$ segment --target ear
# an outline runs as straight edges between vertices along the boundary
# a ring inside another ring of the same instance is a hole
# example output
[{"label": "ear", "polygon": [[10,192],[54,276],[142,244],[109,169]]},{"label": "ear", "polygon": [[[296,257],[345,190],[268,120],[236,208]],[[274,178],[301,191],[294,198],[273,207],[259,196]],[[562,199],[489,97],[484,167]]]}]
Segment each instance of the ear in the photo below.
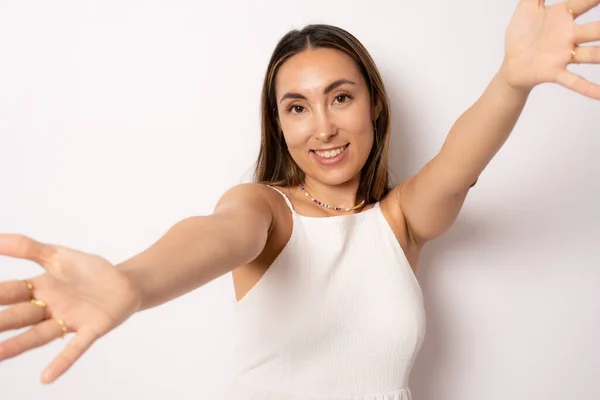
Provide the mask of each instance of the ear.
[{"label": "ear", "polygon": [[376,121],[379,117],[383,107],[382,101],[380,100],[379,96],[375,95],[374,94],[374,99],[371,112],[373,121]]}]

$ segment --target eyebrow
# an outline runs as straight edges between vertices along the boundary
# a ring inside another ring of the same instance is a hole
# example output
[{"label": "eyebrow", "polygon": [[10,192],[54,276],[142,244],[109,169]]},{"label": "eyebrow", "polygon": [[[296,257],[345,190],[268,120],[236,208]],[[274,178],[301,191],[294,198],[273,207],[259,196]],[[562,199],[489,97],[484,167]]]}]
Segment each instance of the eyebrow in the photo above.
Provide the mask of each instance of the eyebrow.
[{"label": "eyebrow", "polygon": [[[350,84],[355,85],[355,82],[347,79],[340,79],[335,81],[330,84],[323,90],[323,94],[327,94],[333,90],[345,84]],[[287,99],[301,99],[306,100],[306,97],[301,94],[297,93],[292,93],[288,92],[281,97],[280,103]]]}]

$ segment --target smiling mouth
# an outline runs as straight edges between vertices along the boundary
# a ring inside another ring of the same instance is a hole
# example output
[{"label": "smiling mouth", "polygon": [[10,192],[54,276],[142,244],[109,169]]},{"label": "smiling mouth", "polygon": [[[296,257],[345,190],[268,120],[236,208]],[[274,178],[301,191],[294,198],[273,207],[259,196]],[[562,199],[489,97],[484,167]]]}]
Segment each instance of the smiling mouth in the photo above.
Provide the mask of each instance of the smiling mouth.
[{"label": "smiling mouth", "polygon": [[326,159],[335,157],[343,152],[348,148],[349,144],[333,149],[325,151],[310,150],[314,153],[318,156]]}]

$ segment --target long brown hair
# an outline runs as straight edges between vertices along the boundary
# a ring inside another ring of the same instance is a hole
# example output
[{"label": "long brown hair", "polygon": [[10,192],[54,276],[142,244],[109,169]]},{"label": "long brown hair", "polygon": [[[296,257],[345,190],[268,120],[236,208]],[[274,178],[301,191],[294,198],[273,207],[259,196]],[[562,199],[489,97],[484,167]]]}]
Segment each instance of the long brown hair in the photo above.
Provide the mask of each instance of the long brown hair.
[{"label": "long brown hair", "polygon": [[355,37],[343,29],[329,25],[318,24],[305,26],[302,30],[291,30],[279,41],[274,50],[269,63],[264,81],[261,102],[261,144],[254,174],[254,181],[285,186],[299,185],[304,182],[305,175],[289,154],[284,138],[279,129],[275,91],[275,79],[280,66],[289,58],[308,49],[327,48],[339,50],[350,56],[355,62],[367,84],[373,107],[378,100],[382,108],[374,124],[375,132],[374,142],[369,156],[361,172],[359,187],[357,195],[370,203],[381,200],[391,189],[388,168],[388,156],[390,144],[390,110],[389,103],[383,82],[377,67],[366,49]]}]

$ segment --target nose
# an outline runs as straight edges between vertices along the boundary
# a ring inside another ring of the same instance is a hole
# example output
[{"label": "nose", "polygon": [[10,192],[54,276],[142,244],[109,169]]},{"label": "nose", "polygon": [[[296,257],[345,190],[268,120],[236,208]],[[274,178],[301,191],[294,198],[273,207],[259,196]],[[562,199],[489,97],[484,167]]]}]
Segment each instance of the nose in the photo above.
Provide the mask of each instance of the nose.
[{"label": "nose", "polygon": [[315,137],[319,140],[323,141],[327,141],[333,136],[337,133],[337,128],[326,111],[321,112],[317,113],[316,120],[315,133]]}]

